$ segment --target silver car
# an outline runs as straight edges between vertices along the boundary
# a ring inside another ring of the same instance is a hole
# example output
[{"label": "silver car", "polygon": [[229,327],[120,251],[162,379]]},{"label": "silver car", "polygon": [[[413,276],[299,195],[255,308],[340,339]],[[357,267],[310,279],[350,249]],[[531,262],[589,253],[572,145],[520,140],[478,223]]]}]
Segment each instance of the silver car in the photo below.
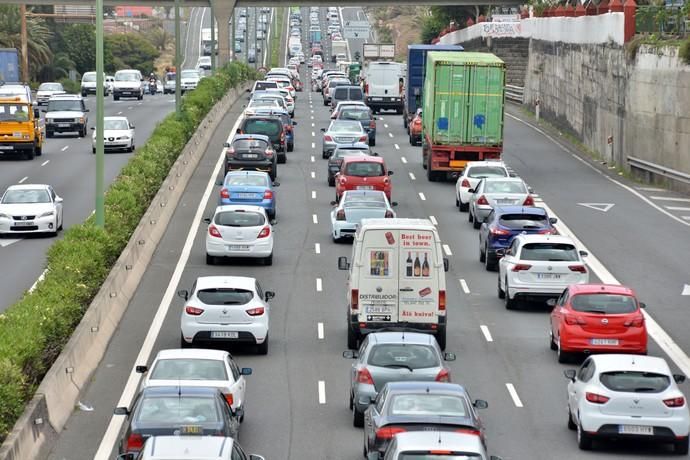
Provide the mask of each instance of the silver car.
[{"label": "silver car", "polygon": [[503,177],[499,178],[482,178],[475,188],[468,191],[472,194],[469,200],[469,222],[473,223],[473,228],[478,229],[495,206],[509,206],[513,205],[534,206],[534,200],[531,195],[531,190],[521,178],[515,177]]},{"label": "silver car", "polygon": [[[179,435],[171,436],[149,436],[137,460],[190,460],[203,458],[209,460],[232,460],[236,459],[265,460],[261,455],[247,454],[233,438],[218,436],[200,436],[194,432],[195,425],[181,427]],[[129,453],[118,456],[116,460],[135,460],[135,455]]]},{"label": "silver car", "polygon": [[350,145],[361,142],[368,143],[368,133],[362,127],[358,121],[346,120],[333,120],[327,129],[321,127],[321,131],[324,133],[322,143],[322,158],[329,158],[335,149],[339,147]]},{"label": "silver car", "polygon": [[352,238],[361,222],[364,218],[395,218],[396,215],[392,208],[398,203],[391,204],[383,191],[365,190],[350,190],[344,192],[342,197],[339,203],[331,202],[334,207],[331,213],[332,235],[334,242],[338,242],[345,238]]},{"label": "silver car", "polygon": [[[420,431],[404,432],[394,435],[386,451],[384,460],[398,460],[410,458],[438,459],[459,458],[482,460],[503,460],[499,457],[488,455],[480,437],[474,434],[444,431],[441,436],[441,431]],[[448,457],[448,452],[462,452],[461,456]]]},{"label": "silver car", "polygon": [[342,353],[344,358],[356,359],[350,373],[350,390],[349,405],[353,413],[353,426],[362,428],[364,421],[364,412],[375,399],[378,393],[386,383],[397,381],[428,381],[451,382],[450,369],[444,365],[444,361],[454,361],[456,356],[452,353],[443,353],[433,335],[413,332],[379,332],[367,334],[358,351],[349,350]]}]

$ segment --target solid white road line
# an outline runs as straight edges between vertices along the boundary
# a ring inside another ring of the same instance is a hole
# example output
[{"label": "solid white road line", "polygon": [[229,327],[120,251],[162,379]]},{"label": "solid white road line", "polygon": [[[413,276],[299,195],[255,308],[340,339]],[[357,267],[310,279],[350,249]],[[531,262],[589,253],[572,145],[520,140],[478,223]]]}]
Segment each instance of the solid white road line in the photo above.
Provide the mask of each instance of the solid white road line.
[{"label": "solid white road line", "polygon": [[513,384],[511,383],[506,383],[506,387],[516,407],[521,408],[523,407],[523,404],[519,397],[515,388]]},{"label": "solid white road line", "polygon": [[667,190],[661,188],[651,187],[635,187],[637,190],[649,192],[667,192]]},{"label": "solid white road line", "polygon": [[394,143],[394,146],[396,150],[400,150],[400,146],[396,143],[395,145]]},{"label": "solid white road line", "polygon": [[484,337],[487,342],[493,342],[493,339],[491,334],[487,326],[485,325],[480,325],[480,329]]},{"label": "solid white road line", "polygon": [[452,256],[452,252],[448,244],[443,244],[443,249],[446,255],[448,256]]},{"label": "solid white road line", "polygon": [[394,137],[393,133],[390,132],[388,133],[390,138],[393,138]]},{"label": "solid white road line", "polygon": [[416,180],[416,178],[414,174],[412,172],[408,172],[408,174],[411,180]]},{"label": "solid white road line", "polygon": [[322,279],[320,278],[316,278],[316,291],[318,292],[322,292]]},{"label": "solid white road line", "polygon": [[69,147],[69,145],[64,146],[61,150],[62,152],[66,151]]},{"label": "solid white road line", "polygon": [[43,166],[47,165],[50,161],[51,160],[47,160],[40,165]]},{"label": "solid white road line", "polygon": [[317,325],[317,336],[319,340],[323,340],[324,338],[324,325],[322,322],[318,322]]},{"label": "solid white road line", "polygon": [[312,218],[314,224],[318,224],[318,217],[315,213],[314,215],[313,213]]},{"label": "solid white road line", "polygon": [[404,156],[400,158],[400,159],[403,164],[407,164],[407,160]]},{"label": "solid white road line", "polygon": [[48,270],[46,269],[48,268],[44,269],[37,279],[29,289],[28,292],[30,293],[34,291],[38,284],[40,282],[44,279],[47,272]]},{"label": "solid white road line", "polygon": [[[171,278],[148,331],[134,365],[148,363],[155,343],[168,312],[190,255],[201,221],[207,203],[214,189],[216,180],[225,159],[223,148],[220,153],[213,171],[198,205],[180,255]],[[118,415],[112,417],[93,460],[108,460],[111,453],[119,436],[125,417]],[[132,368],[124,390],[116,407],[124,406],[130,407],[139,385],[141,375]],[[235,133],[242,118],[239,117],[230,132]]]},{"label": "solid white road line", "polygon": [[312,199],[316,199],[316,191],[312,191],[311,193],[311,197]]},{"label": "solid white road line", "polygon": [[673,201],[676,202],[686,202],[686,203],[690,202],[690,199],[688,198],[667,197],[659,196],[651,196],[648,198],[655,200]]},{"label": "solid white road line", "polygon": [[419,192],[418,194],[420,199],[423,201],[426,201],[426,198],[423,192]]},{"label": "solid white road line", "polygon": [[0,247],[6,247],[17,242],[21,241],[21,239],[0,239]]},{"label": "solid white road line", "polygon": [[382,121],[384,120],[384,117],[383,116],[379,116],[379,120]]},{"label": "solid white road line", "polygon": [[319,243],[315,243],[315,252],[316,254],[320,254],[321,250],[320,244]]},{"label": "solid white road line", "polygon": [[325,381],[318,381],[318,400],[319,404],[326,404],[326,402]]},{"label": "solid white road line", "polygon": [[312,171],[311,174],[311,178],[314,179],[315,179],[316,175],[315,171]]},{"label": "solid white road line", "polygon": [[429,220],[431,221],[433,225],[437,226],[438,224],[437,220],[436,220],[435,216],[431,215],[430,217],[429,215]]},{"label": "solid white road line", "polygon": [[665,206],[666,209],[674,211],[690,211],[690,207],[679,207],[669,206]]},{"label": "solid white road line", "polygon": [[27,180],[28,178],[28,176],[23,177],[20,181],[19,179],[18,183],[21,184]]},{"label": "solid white road line", "polygon": [[465,279],[460,279],[459,281],[462,289],[465,294],[470,294],[470,290],[468,285]]}]

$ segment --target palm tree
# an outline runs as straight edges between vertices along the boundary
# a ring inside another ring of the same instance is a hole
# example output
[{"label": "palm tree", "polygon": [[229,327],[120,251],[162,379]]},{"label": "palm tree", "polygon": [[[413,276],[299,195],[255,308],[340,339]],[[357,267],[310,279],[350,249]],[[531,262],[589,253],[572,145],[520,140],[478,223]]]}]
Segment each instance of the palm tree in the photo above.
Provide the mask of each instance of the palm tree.
[{"label": "palm tree", "polygon": [[76,65],[72,59],[65,53],[56,53],[51,62],[43,66],[37,74],[39,81],[56,81],[64,78],[68,78],[70,70],[76,69]]},{"label": "palm tree", "polygon": [[162,27],[156,27],[149,32],[147,36],[150,43],[157,49],[162,51],[166,50],[173,40],[173,36],[166,30]]},{"label": "palm tree", "polygon": [[[29,67],[31,76],[35,76],[42,67],[50,62],[52,58],[52,52],[50,48],[49,43],[53,35],[42,18],[29,17],[26,19],[27,25]],[[21,19],[19,6],[14,5],[0,5],[0,47],[14,48],[18,49],[21,55]]]}]

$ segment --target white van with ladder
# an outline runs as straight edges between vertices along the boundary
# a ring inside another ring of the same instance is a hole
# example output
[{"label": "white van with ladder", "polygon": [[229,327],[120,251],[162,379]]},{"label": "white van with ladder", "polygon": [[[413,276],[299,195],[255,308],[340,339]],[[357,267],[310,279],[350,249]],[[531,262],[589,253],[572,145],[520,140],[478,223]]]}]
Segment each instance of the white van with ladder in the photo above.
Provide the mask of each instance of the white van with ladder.
[{"label": "white van with ladder", "polygon": [[351,263],[344,257],[338,258],[338,269],[349,271],[346,290],[348,333],[348,348],[355,349],[364,335],[379,330],[407,330],[434,334],[441,348],[445,350],[447,317],[445,272],[448,268],[448,260],[443,257],[441,241],[435,226],[428,219],[389,218],[385,219],[364,219],[355,234]]}]

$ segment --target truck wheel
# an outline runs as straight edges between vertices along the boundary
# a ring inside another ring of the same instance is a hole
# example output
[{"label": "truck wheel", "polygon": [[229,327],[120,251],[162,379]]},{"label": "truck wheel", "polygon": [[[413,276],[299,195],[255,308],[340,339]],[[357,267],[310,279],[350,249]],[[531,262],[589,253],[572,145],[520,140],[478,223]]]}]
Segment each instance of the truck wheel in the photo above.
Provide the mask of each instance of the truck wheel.
[{"label": "truck wheel", "polygon": [[115,101],[119,101],[119,95],[113,94],[113,100]]},{"label": "truck wheel", "polygon": [[54,135],[55,134],[51,131],[46,130],[46,138],[52,138]]},{"label": "truck wheel", "polygon": [[36,147],[33,147],[25,153],[24,156],[26,160],[33,160],[35,156],[35,153]]},{"label": "truck wheel", "polygon": [[431,170],[431,168],[429,164],[427,164],[425,169],[427,170],[427,177],[430,182],[434,182],[438,181],[438,173]]},{"label": "truck wheel", "polygon": [[446,329],[444,328],[437,333],[436,338],[437,341],[441,350],[445,350],[446,348]]},{"label": "truck wheel", "polygon": [[356,332],[350,327],[348,327],[347,336],[347,343],[348,349],[355,350],[358,348],[358,336]]},{"label": "truck wheel", "polygon": [[42,144],[41,146],[37,146],[35,150],[35,155],[37,156],[41,156],[42,154]]},{"label": "truck wheel", "polygon": [[408,123],[406,114],[403,113],[403,127],[407,129],[408,127]]}]

